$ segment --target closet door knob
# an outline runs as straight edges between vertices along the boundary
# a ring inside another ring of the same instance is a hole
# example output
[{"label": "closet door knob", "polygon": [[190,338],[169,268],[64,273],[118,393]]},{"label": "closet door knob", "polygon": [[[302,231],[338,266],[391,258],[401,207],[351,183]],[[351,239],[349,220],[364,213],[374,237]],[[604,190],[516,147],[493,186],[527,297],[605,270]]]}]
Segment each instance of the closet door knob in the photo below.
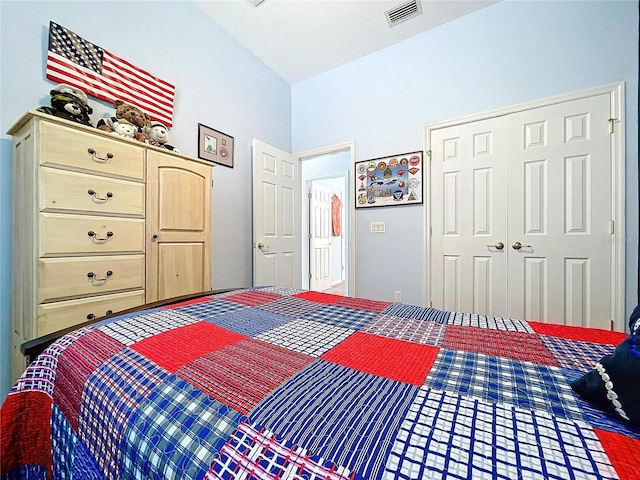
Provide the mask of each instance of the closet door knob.
[{"label": "closet door knob", "polygon": [[518,250],[524,247],[529,248],[533,247],[531,246],[533,245],[524,245],[519,242],[515,242],[511,245],[514,250]]},{"label": "closet door knob", "polygon": [[504,243],[502,242],[496,242],[498,243],[494,244],[487,245],[487,247],[492,248],[494,248],[498,250],[502,250],[504,247]]}]

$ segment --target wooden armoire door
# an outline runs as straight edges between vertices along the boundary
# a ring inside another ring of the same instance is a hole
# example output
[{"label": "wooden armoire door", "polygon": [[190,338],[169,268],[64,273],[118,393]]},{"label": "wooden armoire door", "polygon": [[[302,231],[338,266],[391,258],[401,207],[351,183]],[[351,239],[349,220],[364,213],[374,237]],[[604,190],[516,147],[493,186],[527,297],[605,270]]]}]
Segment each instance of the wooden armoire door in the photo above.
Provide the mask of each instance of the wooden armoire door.
[{"label": "wooden armoire door", "polygon": [[212,167],[208,165],[149,150],[147,160],[147,187],[146,296],[146,301],[151,302],[182,295],[208,291],[211,287],[210,247],[210,216]]}]

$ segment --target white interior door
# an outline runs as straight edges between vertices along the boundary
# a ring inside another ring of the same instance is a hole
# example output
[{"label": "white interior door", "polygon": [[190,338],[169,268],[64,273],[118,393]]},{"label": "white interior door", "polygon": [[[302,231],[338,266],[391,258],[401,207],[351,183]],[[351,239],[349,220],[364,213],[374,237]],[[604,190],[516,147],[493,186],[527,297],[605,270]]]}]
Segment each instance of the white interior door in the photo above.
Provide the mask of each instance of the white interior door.
[{"label": "white interior door", "polygon": [[432,300],[434,305],[449,311],[462,311],[503,316],[507,315],[507,211],[507,176],[505,166],[506,139],[507,127],[505,116],[432,131],[431,135],[432,157],[431,163],[432,179],[432,254],[431,258],[432,286]]},{"label": "white interior door", "polygon": [[310,237],[310,267],[309,271],[311,275],[309,286],[310,290],[321,291],[329,289],[332,283],[331,278],[332,243],[331,234],[331,199],[332,191],[327,187],[320,185],[316,182],[311,182],[309,217],[310,229],[309,235]]},{"label": "white interior door", "polygon": [[[610,95],[601,95],[524,111],[509,116],[509,144],[508,148],[509,196],[509,313],[515,317],[550,322],[610,329],[612,302],[611,278],[612,274],[611,236],[612,206],[609,120],[610,116]],[[527,246],[514,249],[515,241]]]},{"label": "white interior door", "polygon": [[431,131],[432,177],[431,289],[433,306],[446,309],[609,329],[614,295],[613,281],[612,170],[609,124],[611,115],[610,94],[604,94],[523,110],[491,119],[477,120]]},{"label": "white interior door", "polygon": [[301,187],[299,159],[292,155],[258,140],[253,140],[253,285],[277,285],[301,288]]}]

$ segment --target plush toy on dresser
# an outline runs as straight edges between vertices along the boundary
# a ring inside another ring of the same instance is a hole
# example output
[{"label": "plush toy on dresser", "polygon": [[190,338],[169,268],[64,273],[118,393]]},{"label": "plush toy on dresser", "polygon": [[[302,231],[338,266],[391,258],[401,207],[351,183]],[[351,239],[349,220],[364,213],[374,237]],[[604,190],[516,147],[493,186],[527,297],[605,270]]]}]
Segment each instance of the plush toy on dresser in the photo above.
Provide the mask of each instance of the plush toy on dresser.
[{"label": "plush toy on dresser", "polygon": [[137,134],[137,127],[128,121],[124,119],[120,119],[113,122],[113,131],[110,133],[113,135],[121,136],[130,138],[135,139]]},{"label": "plush toy on dresser", "polygon": [[151,126],[151,121],[148,115],[139,108],[120,100],[115,100],[113,104],[115,110],[115,117],[105,118],[99,120],[97,126],[98,129],[109,132],[115,132],[116,123],[124,120],[135,126],[136,130],[135,134],[133,138],[141,142],[148,142],[148,136],[145,130]]},{"label": "plush toy on dresser", "polygon": [[153,122],[145,131],[148,137],[148,142],[152,145],[158,146],[175,152],[180,153],[178,149],[171,145],[167,143],[169,140],[169,130],[164,124],[157,122]]},{"label": "plush toy on dresser", "polygon": [[64,84],[60,84],[50,91],[50,95],[51,107],[40,107],[36,109],[38,111],[76,122],[89,126],[93,126],[90,119],[89,114],[93,113],[93,109],[88,104],[87,97],[84,92],[76,88]]}]

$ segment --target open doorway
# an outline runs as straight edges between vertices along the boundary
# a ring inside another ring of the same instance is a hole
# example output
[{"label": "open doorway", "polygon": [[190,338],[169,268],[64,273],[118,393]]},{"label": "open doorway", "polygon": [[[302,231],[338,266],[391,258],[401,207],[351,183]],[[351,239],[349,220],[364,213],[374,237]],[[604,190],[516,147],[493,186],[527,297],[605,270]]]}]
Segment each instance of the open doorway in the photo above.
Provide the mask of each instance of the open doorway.
[{"label": "open doorway", "polygon": [[351,187],[350,174],[354,154],[353,143],[348,143],[312,152],[298,154],[301,161],[301,175],[303,199],[302,218],[302,243],[303,287],[312,290],[343,295],[351,295],[354,290],[352,274],[352,227],[353,207],[349,192]]},{"label": "open doorway", "polygon": [[308,290],[345,295],[345,287],[346,259],[346,241],[344,219],[344,204],[346,188],[346,176],[343,174],[337,177],[323,178],[311,178],[306,181],[306,189],[308,200],[307,206],[308,230],[309,282]]}]

